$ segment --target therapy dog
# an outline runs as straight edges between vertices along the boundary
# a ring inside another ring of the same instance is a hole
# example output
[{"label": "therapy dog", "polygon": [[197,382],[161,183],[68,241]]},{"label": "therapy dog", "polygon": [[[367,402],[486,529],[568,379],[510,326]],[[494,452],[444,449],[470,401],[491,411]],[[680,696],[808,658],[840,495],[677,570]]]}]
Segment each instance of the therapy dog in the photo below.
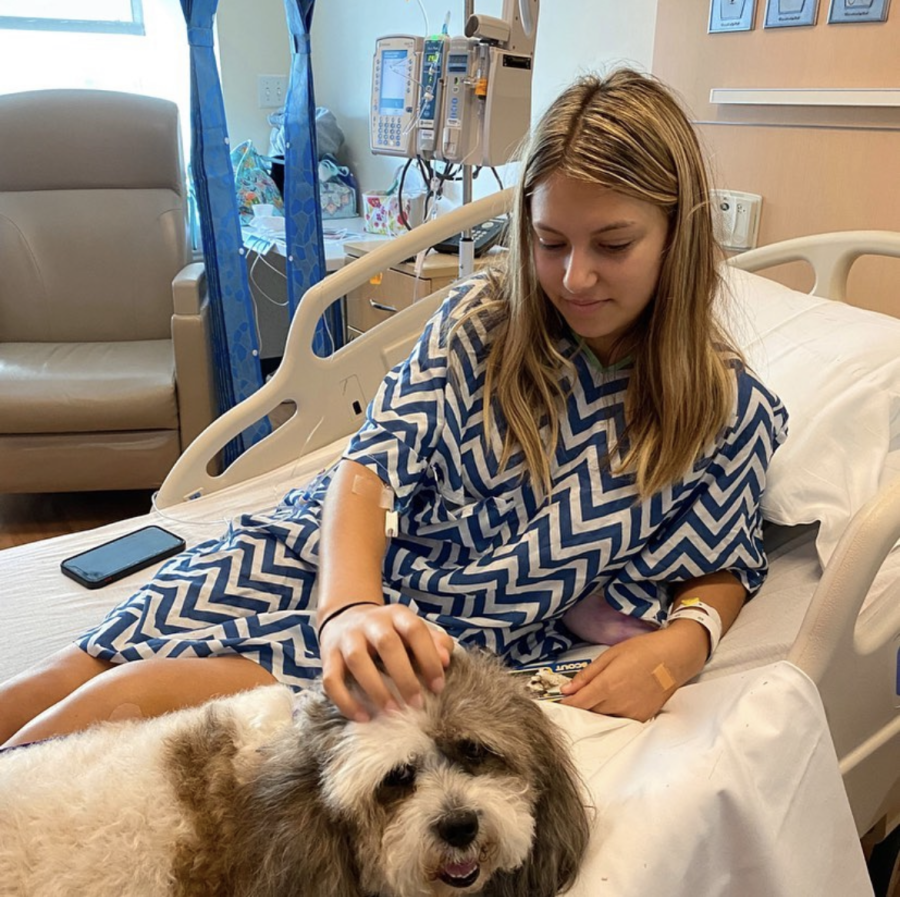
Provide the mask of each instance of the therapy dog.
[{"label": "therapy dog", "polygon": [[441,695],[427,694],[422,710],[406,707],[362,723],[346,720],[319,689],[297,695],[277,684],[149,720],[104,723],[77,734],[0,754],[0,889],[6,897],[65,895],[305,895],[311,897],[442,897],[479,894],[488,897],[550,897],[572,885],[588,841],[589,825],[578,779],[559,731],[518,681],[491,654],[455,650]]}]

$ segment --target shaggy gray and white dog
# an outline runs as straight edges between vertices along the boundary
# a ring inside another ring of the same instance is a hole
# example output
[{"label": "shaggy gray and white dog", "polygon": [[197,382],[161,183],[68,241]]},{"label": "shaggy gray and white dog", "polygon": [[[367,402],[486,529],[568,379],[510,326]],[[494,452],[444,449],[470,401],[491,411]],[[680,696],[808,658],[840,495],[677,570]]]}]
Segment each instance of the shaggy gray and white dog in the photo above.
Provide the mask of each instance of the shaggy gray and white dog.
[{"label": "shaggy gray and white dog", "polygon": [[152,720],[106,723],[66,738],[0,754],[0,890],[5,897],[67,895],[229,895],[329,897],[444,897],[481,894],[499,897],[551,897],[572,884],[587,844],[589,827],[579,782],[559,732],[524,687],[488,654],[455,651],[441,695],[427,695],[423,710],[407,708],[360,723],[347,721],[319,691],[296,697],[284,686],[269,686]]}]

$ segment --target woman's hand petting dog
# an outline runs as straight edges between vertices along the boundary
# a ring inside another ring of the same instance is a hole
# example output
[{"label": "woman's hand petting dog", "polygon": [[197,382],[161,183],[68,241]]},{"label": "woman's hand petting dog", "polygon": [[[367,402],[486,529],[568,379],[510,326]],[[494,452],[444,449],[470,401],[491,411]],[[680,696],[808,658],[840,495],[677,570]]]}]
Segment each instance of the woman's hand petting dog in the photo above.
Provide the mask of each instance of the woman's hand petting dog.
[{"label": "woman's hand petting dog", "polygon": [[625,717],[644,722],[656,715],[676,690],[699,672],[705,664],[708,648],[705,631],[698,627],[672,627],[632,637],[609,648],[560,689],[564,695],[563,704],[612,716]]},{"label": "woman's hand petting dog", "polygon": [[385,683],[385,674],[394,683],[400,698],[406,705],[419,709],[423,706],[420,676],[434,693],[440,693],[444,685],[444,671],[449,663],[454,640],[445,632],[430,625],[404,605],[359,605],[336,617],[321,633],[320,651],[323,669],[322,682],[326,694],[347,718],[362,722],[370,719],[370,712],[351,689],[350,678],[379,711],[398,710],[398,703]]}]

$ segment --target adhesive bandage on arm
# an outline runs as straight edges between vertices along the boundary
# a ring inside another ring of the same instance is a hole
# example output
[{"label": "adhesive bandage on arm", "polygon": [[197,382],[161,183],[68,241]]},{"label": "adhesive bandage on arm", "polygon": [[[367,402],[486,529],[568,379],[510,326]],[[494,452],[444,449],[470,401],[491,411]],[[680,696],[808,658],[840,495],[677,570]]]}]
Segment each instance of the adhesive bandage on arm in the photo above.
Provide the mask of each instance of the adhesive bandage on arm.
[{"label": "adhesive bandage on arm", "polygon": [[375,478],[356,474],[351,485],[351,493],[365,497],[370,497],[376,501],[379,507],[387,511],[393,507],[394,493],[390,486]]},{"label": "adhesive bandage on arm", "polygon": [[688,598],[683,600],[677,609],[668,616],[666,626],[678,619],[691,619],[703,626],[709,635],[710,647],[707,659],[711,658],[719,643],[722,633],[722,622],[719,612],[713,607],[703,602],[698,598]]},{"label": "adhesive bandage on arm", "polygon": [[667,691],[677,684],[671,672],[664,663],[660,663],[652,672],[653,677],[664,691]]},{"label": "adhesive bandage on arm", "polygon": [[394,493],[392,487],[378,480],[358,474],[354,477],[351,487],[351,493],[365,497],[370,497],[377,502],[378,507],[385,510],[385,535],[390,538],[398,534],[399,528],[399,520],[397,512],[393,510],[394,500]]}]

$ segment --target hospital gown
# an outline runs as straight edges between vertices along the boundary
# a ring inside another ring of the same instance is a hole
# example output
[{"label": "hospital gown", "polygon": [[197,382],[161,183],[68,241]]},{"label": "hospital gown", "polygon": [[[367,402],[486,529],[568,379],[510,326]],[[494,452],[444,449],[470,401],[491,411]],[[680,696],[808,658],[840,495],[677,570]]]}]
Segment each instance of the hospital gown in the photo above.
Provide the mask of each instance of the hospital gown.
[{"label": "hospital gown", "polygon": [[[501,438],[494,427],[490,445],[485,441],[483,397],[487,323],[477,314],[451,334],[450,327],[462,310],[477,307],[492,288],[488,279],[478,275],[455,289],[431,319],[409,358],[390,371],[343,456],[368,467],[393,489],[400,530],[388,543],[382,569],[385,601],[405,603],[464,643],[485,646],[516,664],[546,661],[579,643],[561,619],[576,603],[599,594],[620,612],[659,625],[666,619],[671,584],[716,571],[730,570],[752,595],[760,586],[766,573],[759,502],[770,457],[785,434],[787,415],[779,400],[742,367],[736,366],[735,405],[728,425],[682,480],[639,502],[634,477],[609,470],[608,451],[624,447],[624,402],[631,366],[606,369],[572,335],[559,337],[556,348],[573,366],[563,377],[567,393],[557,447],[551,458],[552,489],[548,500],[525,477],[521,452],[500,470]],[[314,626],[321,504],[333,471],[328,470],[306,487],[292,490],[274,513],[240,517],[222,539],[205,542],[166,562],[152,580],[78,641],[89,654],[116,662],[156,656],[243,655],[261,664],[281,681],[299,690],[321,672]]]}]

